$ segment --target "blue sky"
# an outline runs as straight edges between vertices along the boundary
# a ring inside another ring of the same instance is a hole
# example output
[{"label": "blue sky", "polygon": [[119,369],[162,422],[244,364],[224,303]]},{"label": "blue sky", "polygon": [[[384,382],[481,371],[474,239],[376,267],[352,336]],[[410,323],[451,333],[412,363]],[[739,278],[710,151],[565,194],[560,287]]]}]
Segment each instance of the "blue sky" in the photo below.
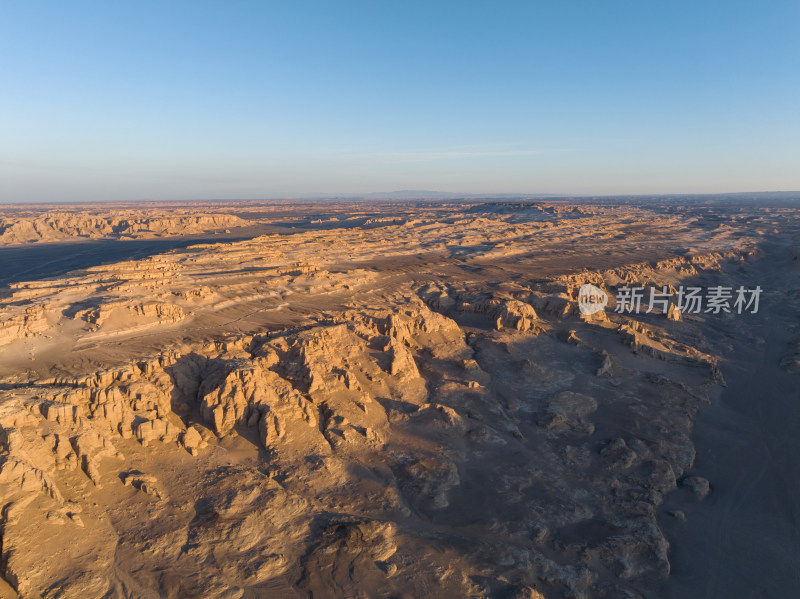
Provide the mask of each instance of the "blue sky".
[{"label": "blue sky", "polygon": [[353,194],[401,189],[429,189],[468,192],[599,194],[709,192],[800,189],[800,2],[607,0],[504,1],[318,1],[24,2],[0,0],[0,202],[276,197],[306,194]]}]

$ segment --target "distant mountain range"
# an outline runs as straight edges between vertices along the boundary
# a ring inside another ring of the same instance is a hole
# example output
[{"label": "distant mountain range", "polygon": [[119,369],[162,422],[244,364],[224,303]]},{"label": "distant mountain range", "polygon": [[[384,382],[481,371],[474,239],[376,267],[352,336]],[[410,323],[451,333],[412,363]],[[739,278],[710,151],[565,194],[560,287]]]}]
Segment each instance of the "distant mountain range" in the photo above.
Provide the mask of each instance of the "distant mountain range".
[{"label": "distant mountain range", "polygon": [[532,197],[549,197],[553,194],[524,194],[502,193],[464,193],[428,190],[397,190],[386,192],[374,192],[358,197],[381,198],[401,198],[406,199],[410,198],[417,199],[421,198],[428,199],[450,199],[473,198],[479,199],[484,198],[509,198]]}]

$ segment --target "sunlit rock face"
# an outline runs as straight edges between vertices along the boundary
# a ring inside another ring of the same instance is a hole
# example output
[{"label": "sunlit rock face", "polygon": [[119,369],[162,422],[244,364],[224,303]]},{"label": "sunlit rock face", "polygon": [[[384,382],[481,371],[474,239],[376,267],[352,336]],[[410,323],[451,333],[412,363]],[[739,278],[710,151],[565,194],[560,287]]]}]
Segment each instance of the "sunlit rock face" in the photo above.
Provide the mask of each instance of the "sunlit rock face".
[{"label": "sunlit rock face", "polygon": [[[685,206],[653,201],[620,205],[529,202],[282,205],[203,205],[134,218],[123,209],[1,216],[0,243],[13,244],[91,237],[168,237],[241,227],[253,235],[89,266],[42,280],[16,280],[0,296],[0,475],[3,579],[22,597],[640,597],[671,577],[673,542],[665,530],[663,518],[691,519],[691,505],[713,499],[716,485],[698,470],[692,437],[695,420],[725,389],[725,365],[760,329],[753,313],[681,313],[677,297],[681,286],[764,286],[788,327],[798,311],[798,272],[789,270],[800,224],[796,210],[735,205]],[[619,310],[618,289],[639,285],[646,293],[640,312]],[[800,373],[796,336],[775,361],[784,377]],[[602,309],[581,310],[580,292],[588,286],[605,296]],[[660,308],[647,302],[649,289],[669,290]],[[737,216],[710,220],[708,211]]]}]

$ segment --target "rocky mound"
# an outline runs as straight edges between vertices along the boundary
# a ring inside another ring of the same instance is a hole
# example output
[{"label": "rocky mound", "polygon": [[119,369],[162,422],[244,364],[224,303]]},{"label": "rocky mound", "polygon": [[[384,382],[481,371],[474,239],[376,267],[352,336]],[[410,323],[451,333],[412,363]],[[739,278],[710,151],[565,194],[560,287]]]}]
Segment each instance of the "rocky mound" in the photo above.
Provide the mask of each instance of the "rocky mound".
[{"label": "rocky mound", "polygon": [[179,214],[159,213],[143,216],[139,213],[132,213],[128,215],[112,214],[100,214],[61,212],[50,212],[35,216],[7,218],[0,218],[0,245],[10,245],[40,242],[53,242],[77,238],[94,239],[144,239],[204,233],[245,226],[251,223],[236,216],[225,214]]}]

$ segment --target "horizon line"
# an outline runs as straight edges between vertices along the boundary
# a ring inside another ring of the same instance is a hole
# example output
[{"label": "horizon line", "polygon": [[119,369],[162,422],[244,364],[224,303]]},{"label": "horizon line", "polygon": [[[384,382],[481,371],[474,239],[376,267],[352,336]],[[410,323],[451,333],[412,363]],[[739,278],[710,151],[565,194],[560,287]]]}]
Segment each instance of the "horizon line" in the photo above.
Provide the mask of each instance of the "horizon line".
[{"label": "horizon line", "polygon": [[0,206],[31,205],[73,205],[96,204],[166,203],[241,202],[298,201],[375,200],[459,200],[502,198],[511,200],[516,199],[567,199],[658,198],[699,197],[751,195],[800,194],[800,190],[763,190],[700,192],[584,193],[557,193],[535,192],[524,193],[504,192],[454,192],[434,190],[401,190],[381,192],[349,193],[311,193],[279,194],[251,197],[166,198],[160,199],[151,197],[123,200],[0,200]]}]

